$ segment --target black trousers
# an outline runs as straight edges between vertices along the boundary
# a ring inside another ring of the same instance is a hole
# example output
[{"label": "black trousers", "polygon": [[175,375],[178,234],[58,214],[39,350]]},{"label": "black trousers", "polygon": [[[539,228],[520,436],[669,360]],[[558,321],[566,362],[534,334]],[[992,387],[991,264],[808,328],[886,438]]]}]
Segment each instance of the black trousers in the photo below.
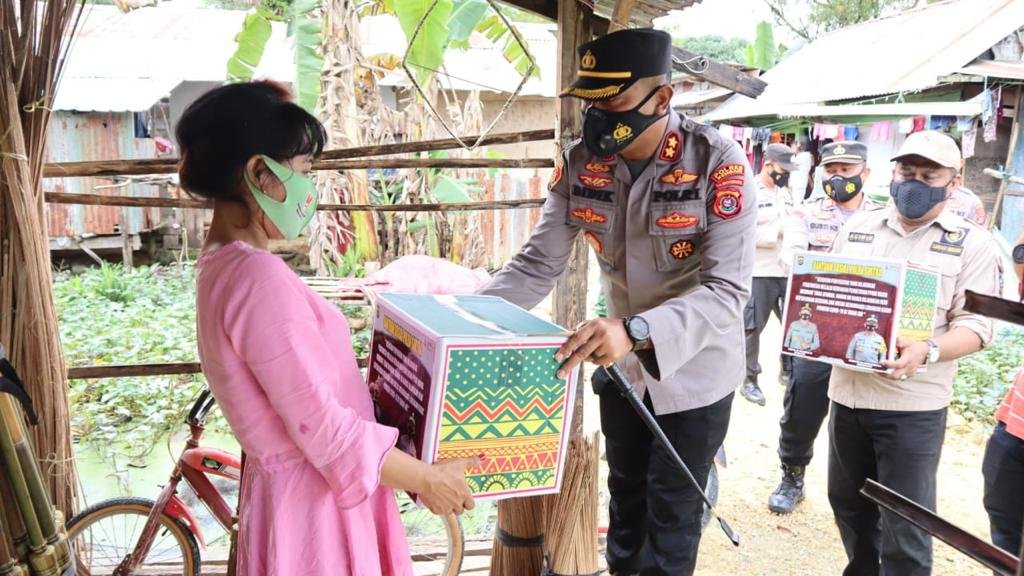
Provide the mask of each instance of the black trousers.
[{"label": "black trousers", "polygon": [[783,464],[790,466],[808,466],[813,456],[813,445],[829,408],[828,389],[832,365],[800,358],[792,358],[792,374],[787,385],[784,400],[784,413],[780,420],[780,432],[778,453]]},{"label": "black trousers", "polygon": [[1022,531],[1024,524],[1024,456],[1024,440],[1010,434],[1006,429],[1006,424],[999,422],[987,444],[983,462],[984,488],[984,505],[989,516],[993,543],[1011,554],[1017,555],[1021,551]]},{"label": "black trousers", "polygon": [[871,478],[934,512],[936,505],[936,474],[945,433],[946,409],[919,412],[852,409],[833,402],[831,414],[828,488],[829,498],[848,558],[844,576],[927,576],[932,573],[932,536],[893,513],[883,510],[858,493],[866,479]]},{"label": "black trousers", "polygon": [[[609,467],[610,518],[606,554],[610,571],[624,573],[638,572],[644,576],[662,575],[685,576],[694,572],[701,533],[702,499],[644,424],[634,410],[612,385],[605,385],[600,395],[601,426],[606,440],[606,454]],[[702,408],[658,416],[657,421],[700,485],[705,486],[715,453],[724,441],[730,418],[733,394],[729,394],[726,398]],[[644,401],[651,409],[648,396]],[[599,371],[594,379],[604,375]]]},{"label": "black trousers", "polygon": [[[744,312],[746,356],[746,379],[751,382],[757,383],[757,377],[763,371],[759,363],[760,336],[773,312],[782,324],[782,318],[787,286],[787,279],[783,277],[779,278],[771,277],[753,277],[751,297],[746,306]],[[791,372],[792,356],[781,355],[781,368],[783,372]],[[773,349],[780,347],[781,343],[772,346]]]}]

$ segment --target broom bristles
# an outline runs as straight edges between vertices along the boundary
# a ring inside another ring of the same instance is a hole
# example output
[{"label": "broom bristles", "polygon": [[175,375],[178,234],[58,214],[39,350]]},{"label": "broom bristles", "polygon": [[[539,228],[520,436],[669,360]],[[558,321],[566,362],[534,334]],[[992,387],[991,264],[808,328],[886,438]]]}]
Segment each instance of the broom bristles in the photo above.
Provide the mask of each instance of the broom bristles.
[{"label": "broom bristles", "polygon": [[545,524],[546,528],[545,553],[548,558],[550,570],[558,574],[570,575],[579,574],[591,574],[598,571],[598,466],[598,438],[596,432],[590,440],[584,437],[575,438],[570,441],[562,487],[560,493],[545,497]]},{"label": "broom bristles", "polygon": [[[498,505],[497,527],[515,538],[524,539],[534,539],[543,536],[544,521],[543,502],[541,497],[525,497],[500,501]],[[492,550],[491,576],[529,576],[540,575],[543,567],[543,546],[510,546],[502,542],[500,537],[495,537]]]}]

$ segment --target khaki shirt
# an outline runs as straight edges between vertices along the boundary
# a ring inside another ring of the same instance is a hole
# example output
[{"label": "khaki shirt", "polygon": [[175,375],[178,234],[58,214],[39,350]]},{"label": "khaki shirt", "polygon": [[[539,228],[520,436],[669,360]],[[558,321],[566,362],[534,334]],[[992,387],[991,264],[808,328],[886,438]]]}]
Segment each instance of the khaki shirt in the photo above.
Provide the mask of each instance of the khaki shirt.
[{"label": "khaki shirt", "polygon": [[543,299],[564,271],[575,238],[582,233],[597,255],[609,317],[642,316],[650,326],[654,357],[645,371],[634,353],[618,362],[641,395],[646,388],[658,415],[708,406],[733,392],[745,375],[742,311],[749,297],[754,254],[756,212],[756,191],[745,156],[736,143],[722,138],[715,129],[691,122],[671,111],[667,129],[656,155],[634,183],[626,163],[617,158],[595,158],[584,146],[574,145],[565,150],[553,177],[543,214],[527,244],[481,292],[501,296],[529,310]]},{"label": "khaki shirt", "polygon": [[783,240],[783,231],[784,225],[793,207],[793,200],[789,189],[784,187],[766,187],[758,182],[757,193],[757,230],[755,260],[753,277],[785,278],[788,274],[779,263],[779,256]]},{"label": "khaki shirt", "polygon": [[[993,339],[993,322],[985,317],[964,311],[965,290],[994,295],[1000,294],[1001,268],[996,242],[986,230],[948,211],[943,211],[935,221],[908,234],[903,230],[894,207],[881,210],[859,213],[850,218],[837,237],[831,252],[848,256],[898,258],[939,268],[941,274],[934,330],[935,337],[959,326],[971,329],[986,346]],[[837,366],[833,368],[830,383],[829,395],[832,400],[847,407],[883,410],[916,411],[938,410],[949,405],[952,395],[952,384],[956,374],[956,361],[946,361],[928,365],[926,371],[904,381],[892,380],[876,373],[865,373]]]},{"label": "khaki shirt", "polygon": [[829,250],[844,223],[856,212],[862,210],[866,211],[877,210],[883,207],[864,196],[860,207],[852,212],[844,211],[830,198],[824,197],[815,199],[794,208],[787,220],[784,232],[782,248],[779,254],[779,262],[787,276],[791,266],[794,252],[805,250],[825,252]]}]

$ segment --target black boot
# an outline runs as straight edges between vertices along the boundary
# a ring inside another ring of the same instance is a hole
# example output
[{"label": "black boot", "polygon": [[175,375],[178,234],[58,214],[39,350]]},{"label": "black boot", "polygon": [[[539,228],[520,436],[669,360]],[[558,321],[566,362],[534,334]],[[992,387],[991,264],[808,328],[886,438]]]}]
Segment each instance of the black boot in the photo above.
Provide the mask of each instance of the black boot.
[{"label": "black boot", "polygon": [[744,382],[741,388],[741,394],[746,400],[764,407],[766,403],[764,395],[757,383],[748,380]]},{"label": "black boot", "polygon": [[783,475],[781,483],[769,498],[769,508],[773,513],[784,514],[791,513],[799,502],[804,499],[804,480],[805,466],[790,466],[782,464]]}]

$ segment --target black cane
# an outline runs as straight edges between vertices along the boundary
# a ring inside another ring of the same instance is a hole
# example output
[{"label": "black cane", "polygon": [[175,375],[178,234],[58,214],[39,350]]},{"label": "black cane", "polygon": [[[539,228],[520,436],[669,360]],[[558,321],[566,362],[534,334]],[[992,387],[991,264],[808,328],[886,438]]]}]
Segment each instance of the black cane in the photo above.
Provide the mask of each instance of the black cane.
[{"label": "black cane", "polygon": [[723,531],[735,546],[740,546],[740,537],[717,512],[704,490],[699,484],[688,467],[679,455],[651,413],[644,404],[625,375],[617,365],[612,364],[601,368],[605,370],[610,379],[616,386],[621,395],[626,398],[643,421],[677,465],[685,474],[693,486],[698,492],[712,514],[718,521]]}]

